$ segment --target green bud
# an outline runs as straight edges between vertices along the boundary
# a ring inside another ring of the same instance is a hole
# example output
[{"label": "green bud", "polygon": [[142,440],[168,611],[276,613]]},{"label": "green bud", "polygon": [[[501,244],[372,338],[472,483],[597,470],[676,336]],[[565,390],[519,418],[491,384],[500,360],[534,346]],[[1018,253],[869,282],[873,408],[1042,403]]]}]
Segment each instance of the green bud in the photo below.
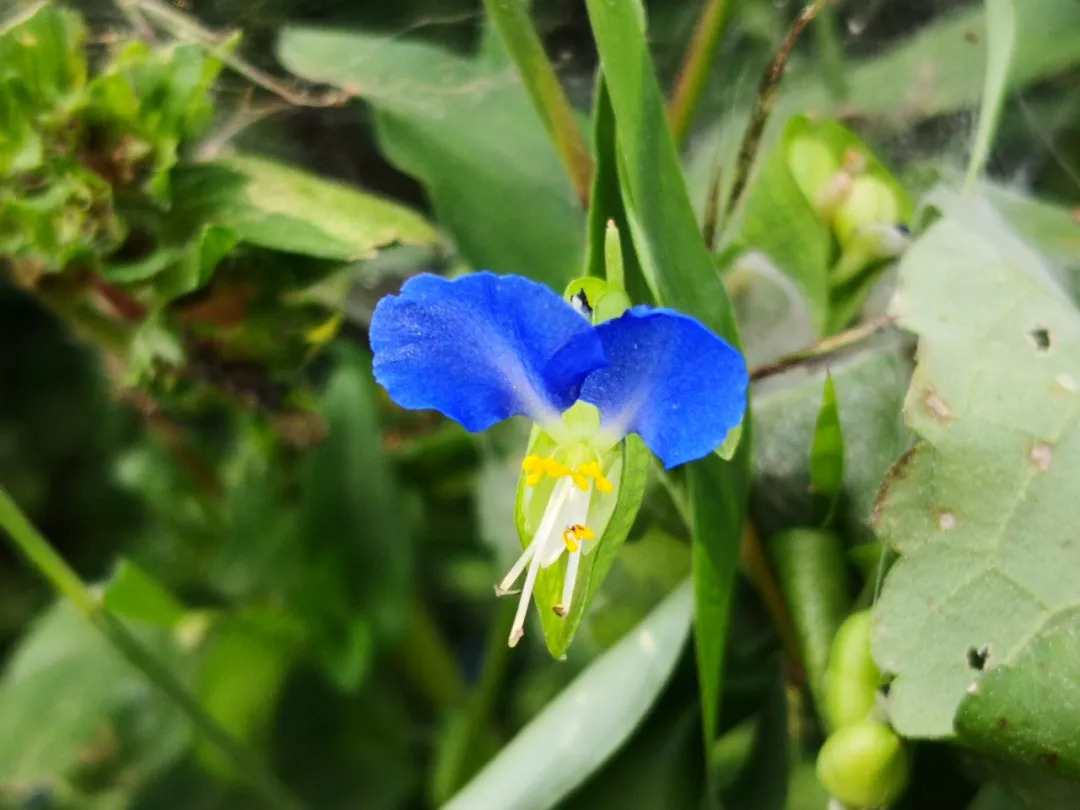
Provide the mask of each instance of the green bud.
[{"label": "green bud", "polygon": [[906,232],[892,224],[872,223],[861,227],[846,246],[840,258],[830,271],[830,281],[835,285],[844,284],[860,276],[865,269],[882,261],[899,256],[909,244],[910,238]]},{"label": "green bud", "polygon": [[817,774],[819,782],[832,796],[853,810],[868,810],[890,806],[901,796],[909,781],[910,762],[902,741],[890,727],[878,722],[866,721],[839,729],[828,738],[819,752],[817,763]]},{"label": "green bud", "polygon": [[836,210],[833,225],[840,244],[845,248],[851,243],[862,227],[874,224],[896,225],[900,216],[900,203],[892,187],[872,175],[864,174],[854,178],[849,194]]},{"label": "green bud", "polygon": [[815,200],[819,193],[840,169],[839,162],[827,145],[821,140],[808,135],[801,135],[792,139],[787,148],[788,164],[794,180],[804,195],[811,201]]},{"label": "green bud", "polygon": [[881,674],[871,656],[870,638],[872,623],[872,615],[870,609],[850,615],[841,625],[833,639],[826,678],[826,699],[825,714],[832,728],[837,729],[865,720],[876,705],[877,690],[881,680]]}]

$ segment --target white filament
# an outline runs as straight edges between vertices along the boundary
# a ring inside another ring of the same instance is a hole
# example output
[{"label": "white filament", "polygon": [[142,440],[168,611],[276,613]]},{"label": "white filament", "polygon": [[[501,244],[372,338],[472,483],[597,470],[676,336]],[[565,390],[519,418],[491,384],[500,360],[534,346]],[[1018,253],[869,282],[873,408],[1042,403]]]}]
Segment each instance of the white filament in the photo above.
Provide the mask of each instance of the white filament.
[{"label": "white filament", "polygon": [[[592,487],[584,493],[567,476],[559,479],[556,484],[532,541],[496,588],[496,594],[503,595],[510,593],[513,585],[528,565],[508,643],[512,648],[524,636],[524,624],[532,594],[540,568],[546,568],[555,563],[566,549],[563,533],[573,525],[585,525]],[[563,612],[569,609],[582,551],[580,545],[577,551],[569,554],[562,601],[558,608]]]}]

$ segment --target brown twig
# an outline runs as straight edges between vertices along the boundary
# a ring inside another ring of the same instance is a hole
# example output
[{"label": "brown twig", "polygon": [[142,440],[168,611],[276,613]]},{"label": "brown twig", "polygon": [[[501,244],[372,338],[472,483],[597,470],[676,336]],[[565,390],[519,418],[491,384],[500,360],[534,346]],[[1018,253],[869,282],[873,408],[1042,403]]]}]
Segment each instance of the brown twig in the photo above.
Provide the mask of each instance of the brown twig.
[{"label": "brown twig", "polygon": [[737,207],[746,189],[751,169],[767,123],[774,106],[780,83],[792,50],[802,32],[824,7],[828,0],[815,0],[804,7],[793,23],[787,35],[763,74],[749,124],[744,135],[736,161],[734,178],[724,215],[725,222]]},{"label": "brown twig", "polygon": [[128,7],[135,7],[159,26],[178,38],[190,40],[201,46],[210,54],[232,70],[256,85],[276,95],[291,105],[309,107],[326,107],[342,105],[352,98],[352,94],[344,90],[334,89],[318,92],[304,91],[273,76],[230,52],[228,45],[234,33],[222,34],[207,29],[187,15],[158,0],[128,0]]},{"label": "brown twig", "polygon": [[894,324],[896,319],[891,316],[883,316],[873,320],[831,336],[806,349],[786,356],[776,361],[757,367],[750,372],[750,380],[757,381],[819,359],[827,355],[849,347]]}]

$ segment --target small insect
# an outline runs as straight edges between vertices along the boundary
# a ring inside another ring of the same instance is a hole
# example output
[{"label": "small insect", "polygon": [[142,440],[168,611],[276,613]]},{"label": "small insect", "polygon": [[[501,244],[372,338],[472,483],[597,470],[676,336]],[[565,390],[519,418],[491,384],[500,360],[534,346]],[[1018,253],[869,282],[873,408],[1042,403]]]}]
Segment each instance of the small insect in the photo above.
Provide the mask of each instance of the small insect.
[{"label": "small insect", "polygon": [[574,310],[585,317],[589,317],[593,314],[593,309],[583,288],[579,290],[571,296],[570,303]]}]

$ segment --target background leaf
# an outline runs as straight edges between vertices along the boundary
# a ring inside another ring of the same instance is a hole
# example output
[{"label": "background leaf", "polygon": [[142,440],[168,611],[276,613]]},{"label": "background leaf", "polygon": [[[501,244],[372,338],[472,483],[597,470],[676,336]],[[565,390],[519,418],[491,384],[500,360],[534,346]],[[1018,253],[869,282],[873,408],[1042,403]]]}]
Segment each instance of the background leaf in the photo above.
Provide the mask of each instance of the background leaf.
[{"label": "background leaf", "polygon": [[443,810],[472,810],[476,808],[499,807],[508,810],[544,810],[555,806],[620,746],[645,715],[669,676],[686,639],[691,613],[691,590],[688,582],[670,594],[640,625],[581,674],[498,754]]},{"label": "background leaf", "polygon": [[218,224],[234,232],[242,241],[262,247],[328,259],[347,261],[370,258],[392,243],[435,247],[439,235],[420,215],[398,204],[363,191],[254,155],[238,155],[184,168],[173,181],[185,215]]},{"label": "background leaf", "polygon": [[451,233],[460,253],[474,268],[528,275],[559,289],[580,270],[584,216],[540,120],[514,68],[503,58],[490,61],[463,57],[428,43],[353,31],[288,28],[282,35],[278,53],[287,67],[300,76],[356,92],[377,110],[376,122],[381,143],[391,161],[423,182],[441,223]]},{"label": "background leaf", "polygon": [[[883,670],[896,675],[889,693],[889,714],[899,733],[917,737],[951,737],[956,710],[967,693],[979,690],[982,674],[1013,662],[1018,654],[1080,601],[1080,587],[1070,573],[1080,561],[1072,540],[1077,529],[1070,488],[1080,456],[1080,432],[1076,431],[1080,315],[1064,298],[1041,262],[984,206],[943,194],[937,198],[945,213],[916,243],[903,260],[897,312],[903,324],[920,335],[919,359],[905,405],[907,421],[923,440],[890,472],[877,505],[877,529],[902,556],[889,574],[876,609],[875,657]],[[1042,695],[1048,723],[1059,702],[1053,694]]]}]

